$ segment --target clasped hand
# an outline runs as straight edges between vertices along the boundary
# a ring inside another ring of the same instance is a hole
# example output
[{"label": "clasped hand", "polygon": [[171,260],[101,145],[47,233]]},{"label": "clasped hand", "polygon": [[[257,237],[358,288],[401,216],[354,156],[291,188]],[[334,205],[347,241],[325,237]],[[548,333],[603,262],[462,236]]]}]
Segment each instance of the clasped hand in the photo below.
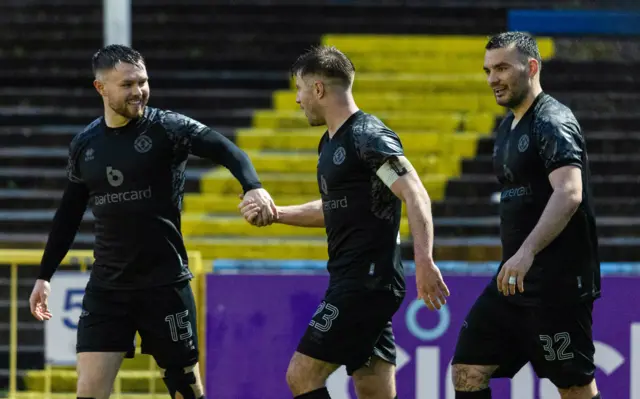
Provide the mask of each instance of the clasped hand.
[{"label": "clasped hand", "polygon": [[246,221],[255,226],[260,227],[269,225],[276,221],[278,216],[276,206],[273,200],[267,191],[261,188],[248,191],[245,195],[239,195],[242,200],[238,207]]}]

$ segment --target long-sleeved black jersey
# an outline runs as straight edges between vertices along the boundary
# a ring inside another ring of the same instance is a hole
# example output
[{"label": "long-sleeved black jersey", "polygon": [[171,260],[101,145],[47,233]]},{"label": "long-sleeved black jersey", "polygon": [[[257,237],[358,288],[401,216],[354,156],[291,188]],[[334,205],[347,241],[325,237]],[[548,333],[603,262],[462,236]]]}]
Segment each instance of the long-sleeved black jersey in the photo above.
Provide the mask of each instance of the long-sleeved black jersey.
[{"label": "long-sleeved black jersey", "polygon": [[90,203],[95,219],[94,264],[90,279],[93,286],[115,289],[136,289],[170,284],[192,278],[180,228],[180,214],[184,191],[186,162],[189,154],[207,158],[229,169],[240,182],[245,192],[261,186],[256,172],[247,155],[223,135],[192,119],[178,113],[147,107],[143,116],[120,128],[108,128],[103,117],[98,118],[73,139],[69,149],[68,172],[69,182],[56,215],[41,264],[40,278],[49,280],[66,254],[74,238],[86,207]]}]

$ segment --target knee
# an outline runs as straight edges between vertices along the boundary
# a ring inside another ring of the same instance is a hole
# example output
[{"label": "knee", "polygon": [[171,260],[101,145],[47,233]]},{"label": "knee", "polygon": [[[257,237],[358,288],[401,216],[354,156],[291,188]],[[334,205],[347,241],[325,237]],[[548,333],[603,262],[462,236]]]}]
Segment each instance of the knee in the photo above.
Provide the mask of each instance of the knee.
[{"label": "knee", "polygon": [[379,390],[377,386],[372,385],[358,384],[354,382],[357,398],[362,399],[374,399],[380,396],[381,393],[386,391]]},{"label": "knee", "polygon": [[575,386],[568,388],[559,388],[558,390],[562,399],[590,399],[595,398],[598,392],[594,379],[590,384],[582,386]]},{"label": "knee", "polygon": [[396,370],[395,365],[387,362],[377,357],[373,357],[370,364],[357,370],[353,373],[352,378],[357,397],[361,399],[392,398],[396,396],[395,374]]},{"label": "knee", "polygon": [[304,373],[301,372],[300,368],[296,366],[295,362],[291,361],[289,365],[286,372],[286,381],[288,386],[290,390],[294,396],[299,395],[305,392],[305,383],[306,381]]},{"label": "knee", "polygon": [[103,374],[99,372],[93,372],[92,370],[88,370],[84,368],[78,368],[77,371],[78,376],[77,381],[77,397],[88,397],[100,399],[109,397],[112,389],[112,381]]},{"label": "knee", "polygon": [[488,388],[491,376],[498,366],[471,365],[455,364],[452,369],[452,380],[455,390],[460,391],[478,391]]},{"label": "knee", "polygon": [[293,395],[296,396],[318,389],[324,386],[325,381],[317,374],[313,373],[302,365],[292,359],[288,367],[286,374],[286,381],[289,388]]},{"label": "knee", "polygon": [[197,364],[189,367],[171,367],[164,370],[163,380],[170,393],[172,398],[197,399],[202,398],[204,394],[201,381],[198,370]]},{"label": "knee", "polygon": [[79,374],[77,382],[77,397],[87,397],[99,399],[104,398],[108,398],[111,392],[111,386],[108,387],[102,382],[98,379],[81,378]]}]

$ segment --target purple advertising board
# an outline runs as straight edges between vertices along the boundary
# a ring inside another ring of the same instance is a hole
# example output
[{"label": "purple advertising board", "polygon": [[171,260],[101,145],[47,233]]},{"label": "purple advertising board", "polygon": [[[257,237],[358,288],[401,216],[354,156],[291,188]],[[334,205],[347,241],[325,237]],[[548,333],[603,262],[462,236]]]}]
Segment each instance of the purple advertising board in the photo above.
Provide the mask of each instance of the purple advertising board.
[{"label": "purple advertising board", "polygon": [[[327,276],[311,275],[209,275],[207,281],[206,376],[208,396],[218,399],[280,399],[292,397],[285,382],[285,374],[290,357],[323,295],[328,280]],[[444,276],[452,294],[447,305],[441,312],[431,312],[416,299],[413,276],[408,277],[408,293],[402,306],[393,319],[398,351],[397,387],[399,397],[405,399],[455,399],[450,378],[450,363],[459,329],[469,308],[491,278],[487,276],[453,276]],[[640,279],[636,277],[604,277],[603,282],[603,298],[596,302],[594,313],[594,337],[596,346],[597,382],[604,397],[640,399],[640,306],[636,296]],[[538,380],[530,365],[526,365],[512,381],[501,379],[492,381],[493,398],[552,399],[560,398],[557,391],[546,379]],[[356,395],[343,367],[333,374],[327,384],[333,399],[355,399]]]}]

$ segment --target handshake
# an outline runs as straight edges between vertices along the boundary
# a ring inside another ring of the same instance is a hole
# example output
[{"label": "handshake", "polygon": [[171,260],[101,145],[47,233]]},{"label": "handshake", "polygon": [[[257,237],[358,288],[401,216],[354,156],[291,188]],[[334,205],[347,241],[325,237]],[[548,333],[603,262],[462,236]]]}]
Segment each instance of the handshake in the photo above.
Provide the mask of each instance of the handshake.
[{"label": "handshake", "polygon": [[254,226],[261,227],[270,225],[278,220],[278,210],[273,200],[270,195],[266,190],[261,188],[248,191],[245,195],[239,195],[242,200],[238,207],[246,221]]}]

